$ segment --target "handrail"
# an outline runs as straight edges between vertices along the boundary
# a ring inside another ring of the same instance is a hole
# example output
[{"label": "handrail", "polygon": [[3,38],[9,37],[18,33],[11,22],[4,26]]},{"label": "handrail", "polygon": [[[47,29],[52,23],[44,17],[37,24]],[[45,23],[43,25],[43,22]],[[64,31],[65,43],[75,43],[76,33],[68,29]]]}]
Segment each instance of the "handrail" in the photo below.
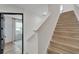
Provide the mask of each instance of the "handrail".
[{"label": "handrail", "polygon": [[33,29],[35,33],[44,23],[45,23],[47,19],[50,15],[50,13],[44,18],[46,19],[39,24],[37,25],[39,26],[37,26]]},{"label": "handrail", "polygon": [[28,42],[35,34],[35,32],[30,36],[29,37],[27,40]]},{"label": "handrail", "polygon": [[50,12],[46,17],[44,21],[39,24],[38,25],[38,26],[33,29],[34,33],[26,40],[28,41],[34,36],[36,32],[45,22],[50,15]]}]

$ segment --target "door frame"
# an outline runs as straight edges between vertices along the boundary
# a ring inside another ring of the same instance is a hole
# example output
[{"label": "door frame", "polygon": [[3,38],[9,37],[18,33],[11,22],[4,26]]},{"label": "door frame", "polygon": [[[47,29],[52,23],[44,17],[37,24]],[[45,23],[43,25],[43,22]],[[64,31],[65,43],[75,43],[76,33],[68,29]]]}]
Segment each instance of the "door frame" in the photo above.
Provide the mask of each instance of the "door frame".
[{"label": "door frame", "polygon": [[5,15],[22,15],[22,54],[24,54],[24,17],[23,13],[18,13],[6,12],[0,12],[0,14]]}]

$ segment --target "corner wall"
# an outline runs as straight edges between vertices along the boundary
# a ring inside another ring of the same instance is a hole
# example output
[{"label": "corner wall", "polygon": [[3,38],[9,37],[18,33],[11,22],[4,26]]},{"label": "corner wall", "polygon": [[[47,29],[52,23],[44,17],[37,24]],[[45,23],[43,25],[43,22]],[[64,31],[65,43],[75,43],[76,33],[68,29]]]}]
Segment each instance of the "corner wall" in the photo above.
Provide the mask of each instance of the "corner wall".
[{"label": "corner wall", "polygon": [[50,15],[45,22],[39,29],[37,32],[38,34],[38,53],[41,54],[46,54],[47,53],[47,49],[51,39],[56,26],[60,12],[60,5],[53,4],[55,5],[52,4],[50,5],[49,6],[49,11],[51,14]]},{"label": "corner wall", "polygon": [[78,7],[75,3],[74,7],[74,11],[78,21],[79,21],[79,4]]},{"label": "corner wall", "polygon": [[[43,15],[44,10],[46,13],[47,11],[48,5],[44,5],[38,4],[40,5],[32,5],[34,6],[30,5],[28,5],[25,7],[28,8],[27,6],[30,6],[31,10],[31,13],[29,8],[29,11],[26,9],[24,11],[24,16],[25,14],[24,20],[25,18],[24,23],[25,27],[24,25],[24,32],[25,30],[24,35],[24,40],[25,38],[24,43],[25,41],[24,48],[25,46],[24,50],[25,52],[23,53],[28,54],[34,54],[38,52],[37,49],[38,51],[38,43],[37,45],[38,41],[36,35],[35,37],[34,34],[35,33],[34,30],[35,29],[41,24],[39,23],[42,23],[46,16]],[[34,37],[31,38],[32,34]],[[31,9],[34,8],[33,10]],[[47,6],[47,7],[46,8],[46,6]],[[45,7],[45,8],[44,9],[44,7]],[[41,10],[41,8],[42,8],[42,9]],[[35,9],[36,9],[36,10],[35,11]],[[30,40],[29,41],[29,39],[30,39]]]},{"label": "corner wall", "polygon": [[63,4],[63,8],[62,12],[65,12],[74,10],[74,8],[73,4]]}]

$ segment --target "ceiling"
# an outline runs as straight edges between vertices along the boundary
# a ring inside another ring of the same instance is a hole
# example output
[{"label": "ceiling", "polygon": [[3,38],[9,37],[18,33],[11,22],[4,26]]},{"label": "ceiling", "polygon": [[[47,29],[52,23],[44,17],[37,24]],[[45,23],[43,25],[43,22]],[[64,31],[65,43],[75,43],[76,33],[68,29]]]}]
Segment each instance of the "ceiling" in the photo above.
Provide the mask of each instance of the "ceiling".
[{"label": "ceiling", "polygon": [[22,8],[26,11],[28,12],[29,11],[37,15],[41,15],[46,12],[48,11],[48,5],[46,4],[12,4],[15,6]]}]

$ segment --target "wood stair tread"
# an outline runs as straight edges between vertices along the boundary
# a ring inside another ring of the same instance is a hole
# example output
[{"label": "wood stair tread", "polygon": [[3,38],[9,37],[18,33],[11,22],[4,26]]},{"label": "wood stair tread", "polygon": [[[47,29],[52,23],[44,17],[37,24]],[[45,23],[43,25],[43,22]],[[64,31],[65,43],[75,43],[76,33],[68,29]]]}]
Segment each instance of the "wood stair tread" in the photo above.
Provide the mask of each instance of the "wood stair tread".
[{"label": "wood stair tread", "polygon": [[55,47],[53,46],[52,48],[51,46],[47,49],[57,53],[61,54],[65,53],[66,54],[70,53],[66,51]]},{"label": "wood stair tread", "polygon": [[65,32],[72,33],[79,33],[79,30],[77,29],[65,29],[61,28],[63,29],[57,28],[59,29],[55,28],[57,29],[53,32],[56,33],[54,32],[61,33],[67,33]]},{"label": "wood stair tread", "polygon": [[58,38],[69,40],[69,39],[72,40],[72,39],[78,41],[79,39],[74,37],[63,36],[59,35],[54,35],[53,39]]},{"label": "wood stair tread", "polygon": [[62,28],[67,29],[79,29],[79,27],[58,27],[55,29],[64,29]]},{"label": "wood stair tread", "polygon": [[79,38],[79,33],[77,32],[54,32],[54,36],[56,37],[57,36],[62,36],[63,37],[64,36],[70,38],[76,38],[74,39],[78,38],[77,39]]},{"label": "wood stair tread", "polygon": [[55,31],[54,33],[68,33],[73,34],[74,33],[79,34],[78,32],[79,32],[79,31]]},{"label": "wood stair tread", "polygon": [[50,44],[55,43],[65,46],[78,50],[79,50],[79,47],[74,45],[68,44],[66,42],[66,44],[63,42],[51,40],[50,43],[52,43]]},{"label": "wood stair tread", "polygon": [[64,53],[79,53],[79,22],[78,22],[76,17],[73,11],[69,11],[69,12],[62,13],[59,18],[58,22],[56,26],[54,34],[51,41],[50,40],[50,44],[48,48],[48,53],[60,53],[58,54],[62,53],[66,54]]},{"label": "wood stair tread", "polygon": [[64,36],[55,36],[53,37],[54,41],[58,41],[62,42],[66,44],[66,43],[69,44],[74,45],[78,47],[79,45],[79,39],[77,38],[68,37]]},{"label": "wood stair tread", "polygon": [[[64,25],[73,24],[77,24],[78,23],[79,26],[79,21],[77,22],[76,23],[74,22],[68,22]],[[57,25],[60,24],[64,24],[64,22],[60,23],[58,21]]]},{"label": "wood stair tread", "polygon": [[59,25],[63,26],[61,25],[69,25],[67,26],[72,25],[70,26],[75,25],[79,25],[79,24],[75,23],[71,23],[63,24],[58,24],[57,22],[57,27]]},{"label": "wood stair tread", "polygon": [[73,28],[55,28],[55,31],[76,31],[74,32],[79,31],[79,28],[74,29],[76,28],[71,29]]},{"label": "wood stair tread", "polygon": [[79,25],[58,25],[55,27],[61,27],[59,28],[64,27],[69,27],[71,28],[74,27],[72,28],[79,27]]},{"label": "wood stair tread", "polygon": [[[75,48],[71,46],[66,46],[68,45],[61,44],[61,42],[53,42],[52,44],[51,42],[51,47],[53,47],[53,46],[65,51],[70,52],[68,53],[74,53],[72,54],[76,53],[79,53],[79,48]],[[73,51],[74,52],[72,52],[72,51]]]}]

